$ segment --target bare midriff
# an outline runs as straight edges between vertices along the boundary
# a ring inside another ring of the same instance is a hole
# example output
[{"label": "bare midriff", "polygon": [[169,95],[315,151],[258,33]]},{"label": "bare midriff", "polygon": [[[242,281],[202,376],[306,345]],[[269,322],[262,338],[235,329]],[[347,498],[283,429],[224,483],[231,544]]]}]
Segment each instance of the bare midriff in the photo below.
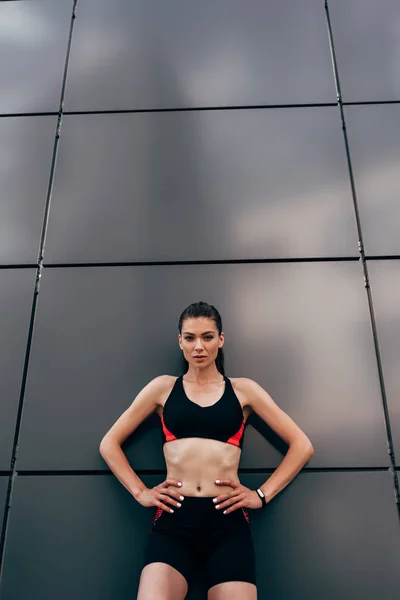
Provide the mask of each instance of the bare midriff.
[{"label": "bare midriff", "polygon": [[[241,453],[240,447],[232,444],[213,439],[192,437],[175,440],[164,443],[163,449],[167,470],[166,479],[175,479],[182,482],[182,486],[178,488],[183,496],[212,497],[233,490],[230,485],[215,484],[216,479],[222,480],[227,479],[239,482],[238,469]],[[171,385],[156,412],[162,417],[163,406],[176,379],[172,378]],[[242,406],[246,399],[235,384],[235,379],[230,379]],[[243,406],[243,414],[246,422],[251,410],[250,406]],[[194,393],[191,393],[191,398],[194,398]]]},{"label": "bare midriff", "polygon": [[216,440],[200,438],[185,438],[165,443],[163,447],[167,470],[167,478],[177,479],[182,482],[181,493],[185,496],[215,496],[226,491],[232,491],[232,487],[215,483],[216,479],[229,479],[239,482],[238,473],[238,468],[241,452],[239,447]]}]

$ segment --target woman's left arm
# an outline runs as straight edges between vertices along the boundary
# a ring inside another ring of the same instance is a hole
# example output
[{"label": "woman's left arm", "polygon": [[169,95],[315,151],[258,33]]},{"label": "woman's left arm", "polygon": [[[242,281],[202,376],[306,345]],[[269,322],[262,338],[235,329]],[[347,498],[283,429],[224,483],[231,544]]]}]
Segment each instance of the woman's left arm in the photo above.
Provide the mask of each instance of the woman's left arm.
[{"label": "woman's left arm", "polygon": [[290,483],[294,477],[298,474],[314,453],[314,449],[309,438],[293,420],[290,416],[281,409],[261,386],[253,380],[248,378],[242,378],[241,381],[250,406],[259,417],[289,445],[289,449],[282,461],[269,478],[259,487],[265,495],[267,503]]}]

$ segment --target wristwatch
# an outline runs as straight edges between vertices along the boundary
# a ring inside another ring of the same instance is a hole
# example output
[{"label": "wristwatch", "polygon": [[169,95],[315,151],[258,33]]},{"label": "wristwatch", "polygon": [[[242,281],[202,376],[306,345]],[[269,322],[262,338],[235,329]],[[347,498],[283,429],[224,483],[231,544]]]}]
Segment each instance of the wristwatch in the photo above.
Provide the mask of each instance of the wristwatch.
[{"label": "wristwatch", "polygon": [[267,504],[264,493],[262,491],[260,488],[257,488],[256,491],[260,498],[261,498],[262,502],[262,508],[264,508],[268,505]]}]

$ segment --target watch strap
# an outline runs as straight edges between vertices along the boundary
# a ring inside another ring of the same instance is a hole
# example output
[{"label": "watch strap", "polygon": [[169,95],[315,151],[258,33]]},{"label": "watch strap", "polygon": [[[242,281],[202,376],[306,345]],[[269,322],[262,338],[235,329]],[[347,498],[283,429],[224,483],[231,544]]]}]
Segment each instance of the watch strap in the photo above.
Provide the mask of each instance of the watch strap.
[{"label": "watch strap", "polygon": [[255,490],[260,498],[261,498],[262,502],[262,508],[265,508],[267,504],[264,493],[262,491],[260,488],[258,488]]}]

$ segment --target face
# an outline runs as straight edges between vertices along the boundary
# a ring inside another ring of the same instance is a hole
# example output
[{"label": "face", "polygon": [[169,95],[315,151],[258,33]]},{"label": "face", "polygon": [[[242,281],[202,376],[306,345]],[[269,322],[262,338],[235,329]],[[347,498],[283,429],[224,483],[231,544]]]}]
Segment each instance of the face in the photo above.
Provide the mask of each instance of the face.
[{"label": "face", "polygon": [[[224,332],[219,336],[214,320],[204,317],[199,317],[195,318],[189,318],[184,320],[182,326],[182,334],[178,336],[180,347],[183,351],[185,359],[191,364],[196,367],[200,367],[204,365],[208,365],[217,359],[218,349],[222,347],[224,342]],[[200,355],[205,357],[200,361],[194,357]]]}]

